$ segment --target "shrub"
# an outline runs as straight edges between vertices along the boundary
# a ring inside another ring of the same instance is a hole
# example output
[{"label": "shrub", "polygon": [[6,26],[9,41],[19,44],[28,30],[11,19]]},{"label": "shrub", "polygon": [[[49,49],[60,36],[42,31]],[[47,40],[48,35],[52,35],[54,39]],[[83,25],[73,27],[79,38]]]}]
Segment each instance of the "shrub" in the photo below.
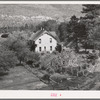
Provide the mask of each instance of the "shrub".
[{"label": "shrub", "polygon": [[2,34],[1,37],[3,38],[7,38],[9,34]]},{"label": "shrub", "polygon": [[46,53],[50,54],[50,52],[48,50]]},{"label": "shrub", "polygon": [[63,82],[61,81],[67,80],[67,79],[66,75],[62,75],[58,73],[56,73],[52,75],[51,74],[50,79],[51,79],[58,83]]},{"label": "shrub", "polygon": [[34,67],[39,68],[40,66],[40,62],[38,60],[35,64],[34,62]]},{"label": "shrub", "polygon": [[79,77],[83,76],[83,72],[79,72],[78,75]]},{"label": "shrub", "polygon": [[56,51],[58,51],[60,54],[62,50],[62,46],[59,44],[57,44],[56,49],[55,47]]},{"label": "shrub", "polygon": [[53,68],[50,67],[45,70],[50,74],[54,74],[55,72]]},{"label": "shrub", "polygon": [[57,55],[58,53],[58,51],[54,51],[51,53]]},{"label": "shrub", "polygon": [[40,78],[47,81],[50,81],[50,75],[46,73],[47,74],[45,74]]},{"label": "shrub", "polygon": [[25,64],[32,65],[33,63],[33,61],[29,60],[25,62],[27,63]]},{"label": "shrub", "polygon": [[46,53],[43,52],[41,52],[41,56],[42,56]]},{"label": "shrub", "polygon": [[93,63],[91,64],[95,65],[96,58],[97,60],[98,58],[97,54],[95,50],[93,50],[91,54],[90,52],[87,56],[88,62]]},{"label": "shrub", "polygon": [[43,66],[41,66],[41,70],[45,70],[47,69]]},{"label": "shrub", "polygon": [[29,51],[28,51],[27,55],[25,59],[27,60],[25,61],[31,60],[35,62],[39,61],[40,59],[40,54],[38,53],[33,52]]},{"label": "shrub", "polygon": [[28,51],[24,59],[25,59],[25,61],[29,66],[30,64],[32,68],[32,66],[35,67],[39,67],[40,63],[39,60],[40,62],[40,55],[37,53],[33,52],[29,50]]}]

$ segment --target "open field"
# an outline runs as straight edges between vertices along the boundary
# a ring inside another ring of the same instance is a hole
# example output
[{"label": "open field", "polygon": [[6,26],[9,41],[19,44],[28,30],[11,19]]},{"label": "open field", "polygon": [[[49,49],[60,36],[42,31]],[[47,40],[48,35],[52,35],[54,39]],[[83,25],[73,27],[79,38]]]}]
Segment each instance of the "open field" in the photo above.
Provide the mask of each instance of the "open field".
[{"label": "open field", "polygon": [[22,66],[20,66],[10,69],[9,73],[7,74],[9,75],[2,76],[0,82],[0,90],[28,90],[32,89],[32,90],[41,88],[43,86],[47,86],[39,80],[36,76],[29,72]]}]

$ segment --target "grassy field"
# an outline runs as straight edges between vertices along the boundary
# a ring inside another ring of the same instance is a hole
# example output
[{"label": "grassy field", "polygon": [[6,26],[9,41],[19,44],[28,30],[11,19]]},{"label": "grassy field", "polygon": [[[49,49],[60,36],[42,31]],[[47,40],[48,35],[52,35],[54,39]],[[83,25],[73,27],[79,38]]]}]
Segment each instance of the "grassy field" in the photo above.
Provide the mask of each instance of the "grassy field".
[{"label": "grassy field", "polygon": [[47,86],[39,80],[36,76],[29,72],[22,66],[17,66],[17,67],[10,69],[9,73],[7,74],[9,75],[2,76],[0,80],[0,90],[28,90],[32,89],[32,90],[41,88],[42,87]]}]

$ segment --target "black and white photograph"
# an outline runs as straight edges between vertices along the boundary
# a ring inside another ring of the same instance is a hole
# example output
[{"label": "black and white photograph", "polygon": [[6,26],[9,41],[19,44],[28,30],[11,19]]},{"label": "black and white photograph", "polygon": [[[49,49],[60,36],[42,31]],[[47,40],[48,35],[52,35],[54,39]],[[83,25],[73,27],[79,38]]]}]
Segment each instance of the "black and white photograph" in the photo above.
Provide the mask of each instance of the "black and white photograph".
[{"label": "black and white photograph", "polygon": [[73,90],[77,91],[82,90],[100,90],[100,4],[43,4],[24,4],[0,4],[0,90],[68,90]]}]

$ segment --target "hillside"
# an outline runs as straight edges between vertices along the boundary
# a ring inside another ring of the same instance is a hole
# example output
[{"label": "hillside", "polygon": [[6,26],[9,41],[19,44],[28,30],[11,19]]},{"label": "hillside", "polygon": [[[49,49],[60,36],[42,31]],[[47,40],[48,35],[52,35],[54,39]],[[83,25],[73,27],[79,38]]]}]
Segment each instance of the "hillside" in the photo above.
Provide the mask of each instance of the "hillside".
[{"label": "hillside", "polygon": [[49,4],[51,5],[45,4],[38,4],[28,5],[30,4],[26,5],[22,4],[16,5],[12,4],[8,5],[7,4],[5,5],[0,5],[0,16],[1,14],[6,15],[6,14],[9,15],[16,15],[31,16],[37,16],[39,15],[52,17],[59,16],[59,17],[64,16],[64,15],[68,17],[73,15],[74,14],[78,16],[79,16],[82,14],[80,13],[82,9],[82,5],[72,5],[66,4],[68,5],[62,4]]},{"label": "hillside", "polygon": [[13,23],[13,25],[17,25],[19,26],[21,24],[29,23],[46,20],[51,19],[56,19],[60,21],[64,20],[62,19],[65,18],[68,20],[69,20],[69,19],[72,15],[76,15],[78,17],[82,16],[81,12],[82,8],[82,5],[78,5],[62,4],[26,4],[28,5],[24,4],[5,4],[7,5],[2,4],[1,6],[0,4],[0,26],[7,26],[5,25],[9,26],[8,25],[12,26]]}]

